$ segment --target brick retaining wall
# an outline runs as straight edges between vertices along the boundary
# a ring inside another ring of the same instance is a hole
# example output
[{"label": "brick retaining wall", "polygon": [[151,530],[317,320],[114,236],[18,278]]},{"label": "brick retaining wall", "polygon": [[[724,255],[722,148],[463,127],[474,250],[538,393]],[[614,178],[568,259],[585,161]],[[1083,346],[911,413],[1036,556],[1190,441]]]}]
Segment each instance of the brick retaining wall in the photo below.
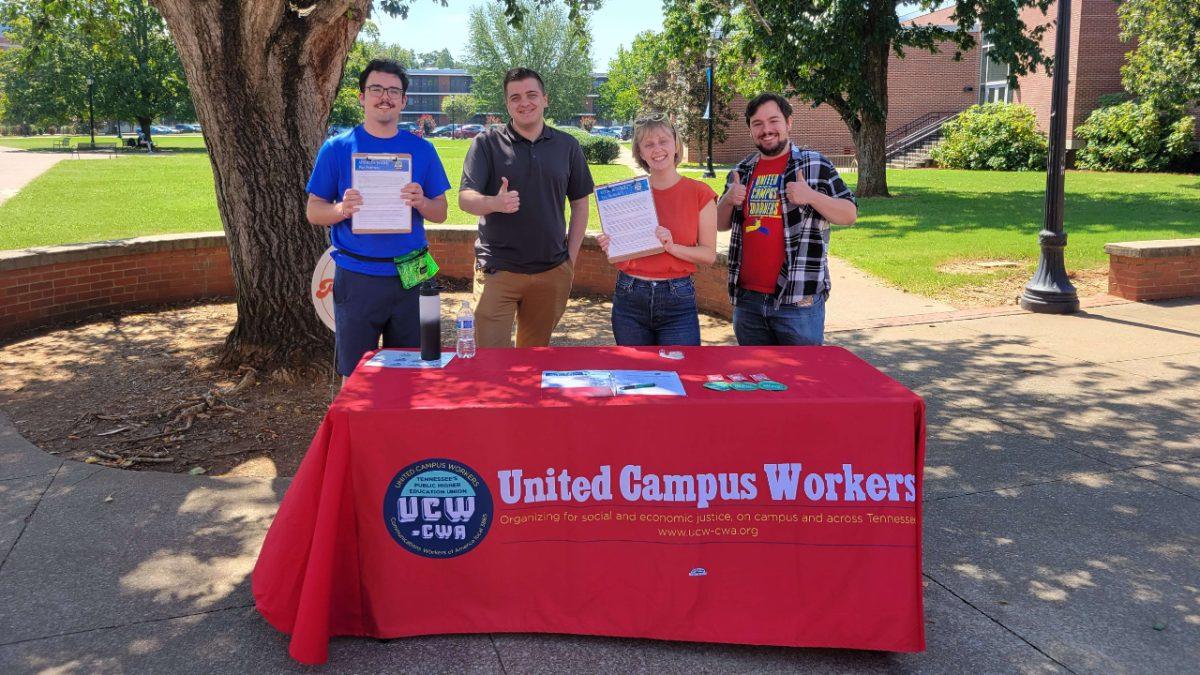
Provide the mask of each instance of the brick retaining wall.
[{"label": "brick retaining wall", "polygon": [[[0,340],[35,328],[78,321],[100,313],[209,298],[226,300],[234,295],[231,265],[223,232],[144,237],[114,241],[0,252]],[[432,226],[427,229],[432,251],[447,278],[469,279],[473,276],[475,228],[471,226]],[[576,271],[574,294],[610,296],[615,283],[615,272],[590,234],[585,240]],[[697,301],[701,310],[729,318],[731,313],[725,287],[725,254],[718,254],[717,263],[696,274]]]},{"label": "brick retaining wall", "polygon": [[1105,251],[1110,255],[1109,294],[1135,301],[1160,300],[1183,297],[1200,296],[1200,239],[1183,239],[1106,244]]},{"label": "brick retaining wall", "polygon": [[0,339],[41,326],[73,322],[101,312],[206,298],[229,298],[234,292],[230,261],[223,233],[200,233],[146,237],[123,240],[0,252]]}]

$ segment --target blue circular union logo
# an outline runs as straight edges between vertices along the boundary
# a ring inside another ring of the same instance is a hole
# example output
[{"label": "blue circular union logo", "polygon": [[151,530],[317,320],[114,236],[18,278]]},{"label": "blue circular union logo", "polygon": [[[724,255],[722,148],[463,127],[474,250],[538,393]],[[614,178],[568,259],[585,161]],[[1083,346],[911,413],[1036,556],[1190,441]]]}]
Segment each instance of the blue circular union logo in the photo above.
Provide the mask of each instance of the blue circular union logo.
[{"label": "blue circular union logo", "polygon": [[450,459],[432,458],[413,463],[401,470],[389,484],[383,503],[384,521],[393,539],[409,552],[428,558],[443,559],[455,557],[467,553],[480,543],[487,534],[493,519],[493,501],[489,489],[478,473],[464,464]]}]

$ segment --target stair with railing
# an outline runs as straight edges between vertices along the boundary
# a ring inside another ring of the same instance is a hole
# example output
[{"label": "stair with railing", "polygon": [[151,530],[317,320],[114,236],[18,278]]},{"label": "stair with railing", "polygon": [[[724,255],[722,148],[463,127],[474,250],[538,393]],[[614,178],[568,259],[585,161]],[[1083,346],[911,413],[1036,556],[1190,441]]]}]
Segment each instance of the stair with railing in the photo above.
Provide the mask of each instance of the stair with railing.
[{"label": "stair with railing", "polygon": [[940,140],[942,125],[958,116],[961,111],[939,111],[928,113],[888,133],[885,142],[885,155],[889,168],[910,168],[926,166],[930,163],[930,149]]}]

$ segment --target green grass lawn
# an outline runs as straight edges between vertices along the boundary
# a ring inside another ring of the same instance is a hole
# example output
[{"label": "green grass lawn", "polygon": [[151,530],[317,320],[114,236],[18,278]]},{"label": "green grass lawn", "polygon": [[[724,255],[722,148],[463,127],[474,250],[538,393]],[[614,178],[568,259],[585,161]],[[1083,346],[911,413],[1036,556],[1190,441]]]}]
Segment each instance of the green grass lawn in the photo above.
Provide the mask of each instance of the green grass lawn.
[{"label": "green grass lawn", "polygon": [[[888,177],[893,198],[861,200],[859,223],[853,228],[835,230],[831,252],[908,291],[937,296],[963,288],[985,285],[1021,276],[1028,277],[1038,257],[1037,233],[1042,223],[1045,174],[920,170],[891,170]],[[128,237],[151,234],[221,229],[215,206],[211,170],[199,136],[167,136],[182,152],[149,157],[134,152],[112,160],[60,163],[0,207],[0,249]],[[1194,175],[1069,172],[1066,179],[1067,262],[1072,271],[1106,267],[1105,242],[1200,237],[1200,177]],[[449,223],[472,224],[476,218],[457,209],[455,196],[468,141],[434,140],[451,181]],[[627,178],[631,170],[621,165],[591,166],[596,184]],[[1018,268],[971,268],[970,261],[1015,260]],[[50,145],[50,136],[31,139],[0,138],[0,146],[19,140]],[[598,223],[593,199],[590,210],[592,230]],[[707,181],[720,192],[724,177]],[[853,186],[857,174],[848,171],[844,178]]]},{"label": "green grass lawn", "polygon": [[[921,170],[888,170],[891,198],[860,199],[858,223],[851,229],[835,228],[830,252],[908,291],[936,297],[963,287],[984,285],[1015,277],[1030,277],[1039,256],[1037,233],[1042,227],[1045,181],[1044,172],[981,172],[925,169]],[[1071,171],[1066,174],[1064,218],[1068,239],[1066,254],[1068,270],[1107,268],[1103,244],[1122,241],[1200,237],[1200,176],[1177,174],[1121,174]],[[973,266],[954,263],[996,260],[1021,262],[1018,268],[994,268],[963,273],[956,270]],[[719,193],[723,188],[723,174],[721,178],[707,180]],[[848,171],[843,177],[852,188],[858,175]]]}]

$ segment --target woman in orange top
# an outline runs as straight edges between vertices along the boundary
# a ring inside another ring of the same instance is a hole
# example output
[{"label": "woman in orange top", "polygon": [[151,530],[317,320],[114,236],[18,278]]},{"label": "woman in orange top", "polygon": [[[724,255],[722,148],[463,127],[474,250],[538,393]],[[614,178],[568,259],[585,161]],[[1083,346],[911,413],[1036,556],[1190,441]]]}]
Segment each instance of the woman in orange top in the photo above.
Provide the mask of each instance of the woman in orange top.
[{"label": "woman in orange top", "polygon": [[[706,183],[681,176],[677,169],[681,156],[681,143],[677,132],[664,115],[637,120],[633,138],[633,157],[648,174],[659,224],[656,233],[666,252],[617,263],[619,271],[613,298],[612,329],[617,345],[700,345],[700,331],[692,276],[698,264],[711,265],[715,259],[716,231],[716,194]],[[607,252],[609,241],[604,234],[598,236],[598,244]]]}]

